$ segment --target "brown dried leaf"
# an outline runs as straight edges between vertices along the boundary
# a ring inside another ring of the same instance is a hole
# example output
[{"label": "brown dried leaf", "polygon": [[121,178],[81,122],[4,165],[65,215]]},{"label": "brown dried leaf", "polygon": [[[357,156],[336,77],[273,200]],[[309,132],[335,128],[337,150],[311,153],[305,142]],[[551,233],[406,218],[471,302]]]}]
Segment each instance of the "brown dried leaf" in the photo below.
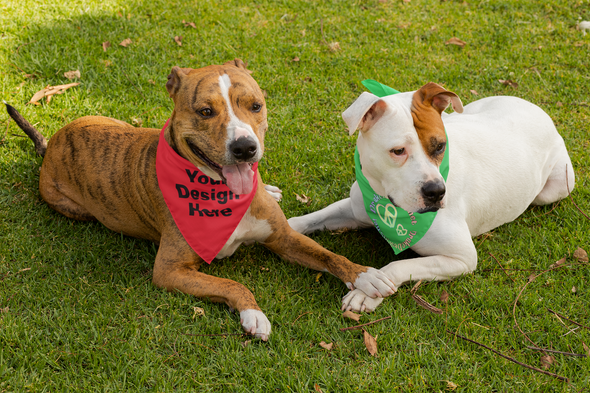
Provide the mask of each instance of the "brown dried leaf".
[{"label": "brown dried leaf", "polygon": [[204,316],[205,314],[205,312],[203,308],[197,307],[193,307],[194,314],[193,314],[192,318],[194,319],[198,316]]},{"label": "brown dried leaf", "polygon": [[196,29],[197,28],[194,22],[185,22],[185,20],[182,20],[182,24],[183,23],[185,27],[191,27]]},{"label": "brown dried leaf", "polygon": [[81,74],[79,70],[74,70],[76,71],[68,71],[64,73],[64,76],[69,79],[79,79],[81,78]]},{"label": "brown dried leaf", "polygon": [[471,93],[476,96],[480,94],[475,90],[470,90]]},{"label": "brown dried leaf", "polygon": [[300,61],[299,57],[295,57],[291,60],[294,62],[299,62]]},{"label": "brown dried leaf", "polygon": [[106,52],[107,50],[111,45],[112,44],[108,41],[104,42],[102,44],[103,51]]},{"label": "brown dried leaf", "polygon": [[461,40],[460,39],[456,37],[452,37],[452,38],[445,42],[445,45],[453,45],[460,46],[462,49],[466,44],[466,42]]},{"label": "brown dried leaf", "polygon": [[451,390],[452,391],[454,390],[459,386],[457,385],[451,381],[446,381],[447,383],[447,390]]},{"label": "brown dried leaf", "polygon": [[36,104],[42,98],[51,96],[57,94],[62,94],[66,90],[72,87],[79,85],[79,83],[70,83],[70,84],[54,86],[47,86],[46,88],[39,91],[34,94],[34,95],[28,103]]},{"label": "brown dried leaf", "polygon": [[318,393],[323,393],[323,392],[318,384],[316,384],[318,383],[314,384],[314,390]]},{"label": "brown dried leaf", "polygon": [[377,352],[377,343],[375,338],[369,334],[366,330],[362,329],[364,337],[364,343],[367,349],[372,356],[374,356]]},{"label": "brown dried leaf", "polygon": [[589,260],[587,252],[583,249],[579,247],[578,248],[574,253],[573,255],[578,261],[583,262],[588,262]]},{"label": "brown dried leaf", "polygon": [[243,342],[240,342],[240,343],[245,349],[251,342],[251,340],[247,340]]},{"label": "brown dried leaf", "polygon": [[440,300],[444,303],[446,304],[447,303],[449,298],[449,295],[444,289],[440,296]]},{"label": "brown dried leaf", "polygon": [[499,82],[504,85],[509,86],[515,89],[518,88],[518,84],[515,82],[511,80],[501,80],[500,78]]},{"label": "brown dried leaf", "polygon": [[311,199],[304,194],[303,194],[300,196],[299,194],[295,194],[296,196],[296,200],[304,204],[310,205],[309,204],[311,203]]},{"label": "brown dried leaf", "polygon": [[333,42],[327,45],[329,46],[330,51],[335,52],[339,51],[341,48],[339,42]]},{"label": "brown dried leaf", "polygon": [[108,67],[112,65],[112,61],[107,59],[105,60],[101,59],[100,61],[103,63],[105,67]]},{"label": "brown dried leaf", "polygon": [[550,265],[550,267],[548,268],[552,269],[557,267],[561,265],[566,262],[566,258],[565,257]]},{"label": "brown dried leaf", "polygon": [[153,80],[151,78],[150,80],[149,78],[148,83],[150,83],[154,85],[157,83]]},{"label": "brown dried leaf", "polygon": [[361,315],[355,313],[351,311],[347,310],[348,311],[343,312],[342,316],[356,321],[358,322],[360,319]]},{"label": "brown dried leaf", "polygon": [[535,280],[537,276],[536,274],[532,273],[528,278],[528,282],[531,282]]},{"label": "brown dried leaf", "polygon": [[5,313],[9,312],[9,306],[4,307],[6,308],[0,308],[0,313]]},{"label": "brown dried leaf", "polygon": [[333,343],[329,343],[329,344],[323,341],[319,343],[320,346],[325,349],[328,350],[328,351],[332,349],[333,345]]},{"label": "brown dried leaf", "polygon": [[125,47],[129,46],[132,42],[131,39],[127,38],[128,39],[124,39],[119,45]]},{"label": "brown dried leaf", "polygon": [[182,46],[182,36],[175,36],[174,39],[175,42],[180,46]]},{"label": "brown dried leaf", "polygon": [[545,369],[546,369],[550,368],[553,363],[555,362],[555,358],[553,356],[549,355],[548,355],[541,356],[541,360],[540,358],[542,368]]}]

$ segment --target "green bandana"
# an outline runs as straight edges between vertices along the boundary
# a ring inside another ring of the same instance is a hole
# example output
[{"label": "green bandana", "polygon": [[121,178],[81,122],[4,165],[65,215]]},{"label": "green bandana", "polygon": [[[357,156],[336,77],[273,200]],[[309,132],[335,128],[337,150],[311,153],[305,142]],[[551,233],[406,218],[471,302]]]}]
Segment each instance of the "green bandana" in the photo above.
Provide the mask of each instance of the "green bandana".
[{"label": "green bandana", "polygon": [[[362,193],[366,211],[378,231],[391,246],[396,255],[415,244],[426,234],[438,212],[416,213],[411,213],[393,205],[389,199],[374,192],[361,169],[359,153],[357,148],[354,155],[355,161],[356,179]],[[400,93],[397,90],[370,79],[362,81],[364,86],[368,88],[370,92],[379,97]],[[447,135],[447,146],[439,170],[446,182],[449,170],[449,144]]]}]

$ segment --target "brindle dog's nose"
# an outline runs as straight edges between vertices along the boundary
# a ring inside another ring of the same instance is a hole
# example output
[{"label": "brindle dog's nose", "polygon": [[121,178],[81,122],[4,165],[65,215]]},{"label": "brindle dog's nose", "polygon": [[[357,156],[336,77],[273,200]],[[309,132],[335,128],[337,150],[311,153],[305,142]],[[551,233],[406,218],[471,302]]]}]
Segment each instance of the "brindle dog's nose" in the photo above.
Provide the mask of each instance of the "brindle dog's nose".
[{"label": "brindle dog's nose", "polygon": [[244,161],[248,160],[254,156],[257,152],[257,147],[256,143],[252,138],[248,137],[240,137],[232,142],[230,145],[230,151],[233,156],[238,160]]},{"label": "brindle dog's nose", "polygon": [[445,194],[446,190],[445,186],[443,182],[439,180],[430,181],[425,183],[421,189],[423,197],[428,204],[434,204],[441,201]]}]

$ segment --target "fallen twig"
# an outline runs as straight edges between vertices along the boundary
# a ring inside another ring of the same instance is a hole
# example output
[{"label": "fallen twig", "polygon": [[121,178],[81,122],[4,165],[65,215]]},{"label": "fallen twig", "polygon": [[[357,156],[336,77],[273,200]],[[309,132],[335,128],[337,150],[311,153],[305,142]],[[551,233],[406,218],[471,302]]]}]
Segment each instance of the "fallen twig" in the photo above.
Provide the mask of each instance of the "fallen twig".
[{"label": "fallen twig", "polygon": [[306,312],[300,315],[293,321],[292,326],[297,322],[298,319],[307,314],[309,314],[312,312],[310,311],[311,312]]},{"label": "fallen twig", "polygon": [[504,272],[513,283],[516,283],[514,279],[510,276],[501,264],[490,251],[489,254],[498,264]]},{"label": "fallen twig", "polygon": [[343,331],[351,330],[358,329],[359,329],[365,326],[371,325],[391,318],[393,317],[389,316],[380,319],[363,324],[345,328],[341,328],[338,330]]},{"label": "fallen twig", "polygon": [[460,335],[456,333],[451,332],[447,330],[448,333],[453,335],[464,340],[480,346],[485,348],[508,360],[517,364],[521,366],[541,373],[555,378],[566,382],[570,382],[568,378],[534,367],[525,363],[520,362],[513,358],[503,354],[502,353],[483,344],[473,340],[467,338]]},{"label": "fallen twig", "polygon": [[548,311],[563,319],[564,319],[574,324],[579,326],[590,330],[590,327],[584,325],[574,321],[556,312],[549,308],[547,308]]},{"label": "fallen twig", "polygon": [[412,297],[418,305],[426,309],[427,310],[436,314],[442,314],[443,312],[442,310],[432,305],[424,300],[421,296],[415,294],[411,294]]},{"label": "fallen twig", "polygon": [[568,356],[581,357],[586,357],[589,355],[584,354],[580,354],[568,352],[565,352],[554,350],[529,346],[526,347],[529,348],[529,349],[538,351],[555,353],[564,355]]}]

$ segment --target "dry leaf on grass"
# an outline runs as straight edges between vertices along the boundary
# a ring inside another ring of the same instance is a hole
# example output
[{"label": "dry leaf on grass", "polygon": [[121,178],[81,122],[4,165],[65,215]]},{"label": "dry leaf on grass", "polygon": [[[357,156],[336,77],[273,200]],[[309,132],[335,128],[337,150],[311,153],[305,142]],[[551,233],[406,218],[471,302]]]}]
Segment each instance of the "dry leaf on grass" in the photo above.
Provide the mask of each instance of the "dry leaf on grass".
[{"label": "dry leaf on grass", "polygon": [[561,259],[549,266],[550,269],[555,268],[561,265],[566,262],[566,258],[565,257]]},{"label": "dry leaf on grass", "polygon": [[295,193],[296,197],[296,200],[304,204],[310,205],[309,204],[311,203],[311,199],[307,196],[305,194],[301,194],[301,197],[299,194]]},{"label": "dry leaf on grass", "polygon": [[314,384],[314,390],[318,393],[323,393],[323,392],[318,384],[316,384],[318,383]]},{"label": "dry leaf on grass", "polygon": [[476,96],[480,94],[475,90],[470,90],[471,93]]},{"label": "dry leaf on grass", "polygon": [[182,20],[182,24],[183,23],[185,27],[191,27],[196,29],[197,28],[194,22],[185,22],[185,20]]},{"label": "dry leaf on grass", "polygon": [[128,39],[124,39],[119,45],[125,47],[126,47],[132,43],[131,39],[127,38]]},{"label": "dry leaf on grass", "polygon": [[447,303],[449,298],[449,295],[444,289],[440,296],[440,300],[444,303],[446,304]]},{"label": "dry leaf on grass", "polygon": [[107,59],[105,60],[102,59],[99,61],[103,63],[105,67],[108,67],[112,65],[112,61]]},{"label": "dry leaf on grass", "polygon": [[333,343],[329,343],[329,344],[323,341],[319,343],[320,346],[325,349],[328,350],[328,351],[332,349],[333,345]]},{"label": "dry leaf on grass", "polygon": [[300,61],[299,57],[295,57],[291,60],[294,62],[299,62]]},{"label": "dry leaf on grass", "polygon": [[76,71],[68,71],[64,73],[64,76],[69,79],[79,79],[81,78],[81,74],[79,70],[74,70]]},{"label": "dry leaf on grass", "polygon": [[175,42],[180,46],[182,46],[182,36],[175,36],[174,39]]},{"label": "dry leaf on grass", "polygon": [[143,120],[138,118],[131,118],[132,122],[132,124],[137,126],[140,127],[141,127],[141,126],[143,122]]},{"label": "dry leaf on grass", "polygon": [[341,48],[339,42],[333,42],[327,45],[329,46],[330,51],[335,52],[339,51]]},{"label": "dry leaf on grass", "polygon": [[587,252],[583,249],[579,247],[574,253],[573,255],[578,261],[583,262],[588,262],[589,260]]},{"label": "dry leaf on grass", "polygon": [[48,86],[44,89],[37,92],[34,95],[28,103],[29,104],[41,105],[37,102],[46,96],[49,103],[50,97],[56,94],[62,94],[66,90],[72,87],[79,85],[79,83],[70,83],[70,84],[55,86]]},{"label": "dry leaf on grass", "polygon": [[108,41],[104,42],[102,44],[103,51],[106,52],[107,50],[111,45],[112,44]]},{"label": "dry leaf on grass", "polygon": [[154,85],[157,83],[153,80],[151,78],[150,80],[149,78],[148,83],[150,83]]},{"label": "dry leaf on grass", "polygon": [[240,343],[245,349],[251,342],[251,340],[247,340],[243,342],[240,342]]},{"label": "dry leaf on grass", "polygon": [[355,313],[347,310],[341,315],[344,317],[354,320],[358,322],[360,319],[361,315]]},{"label": "dry leaf on grass", "polygon": [[511,80],[501,80],[501,79],[497,81],[504,85],[509,86],[515,89],[518,88],[518,84],[515,82]]},{"label": "dry leaf on grass", "polygon": [[315,280],[316,283],[319,282],[320,278],[322,275],[321,271],[320,273],[317,274]]},{"label": "dry leaf on grass", "polygon": [[551,367],[551,365],[555,362],[555,358],[553,356],[549,355],[543,355],[545,356],[541,356],[540,362],[543,369],[547,369]]},{"label": "dry leaf on grass", "polygon": [[452,391],[454,390],[459,386],[457,385],[451,381],[450,381],[446,380],[448,381],[444,381],[447,382],[447,390],[451,390]]},{"label": "dry leaf on grass", "polygon": [[193,309],[194,313],[192,318],[194,319],[198,316],[204,316],[205,314],[205,312],[203,308],[197,307],[193,307]]},{"label": "dry leaf on grass", "polygon": [[466,42],[461,40],[460,39],[456,37],[452,37],[452,38],[445,42],[445,45],[454,45],[458,46],[462,48],[466,45]]},{"label": "dry leaf on grass", "polygon": [[366,330],[362,329],[363,331],[364,339],[364,343],[367,349],[372,356],[374,356],[377,352],[377,343],[375,338],[366,331]]},{"label": "dry leaf on grass", "polygon": [[432,305],[426,301],[420,296],[415,294],[411,295],[414,300],[415,300],[416,304],[426,309],[427,310],[436,314],[442,314],[443,312],[444,311]]}]

